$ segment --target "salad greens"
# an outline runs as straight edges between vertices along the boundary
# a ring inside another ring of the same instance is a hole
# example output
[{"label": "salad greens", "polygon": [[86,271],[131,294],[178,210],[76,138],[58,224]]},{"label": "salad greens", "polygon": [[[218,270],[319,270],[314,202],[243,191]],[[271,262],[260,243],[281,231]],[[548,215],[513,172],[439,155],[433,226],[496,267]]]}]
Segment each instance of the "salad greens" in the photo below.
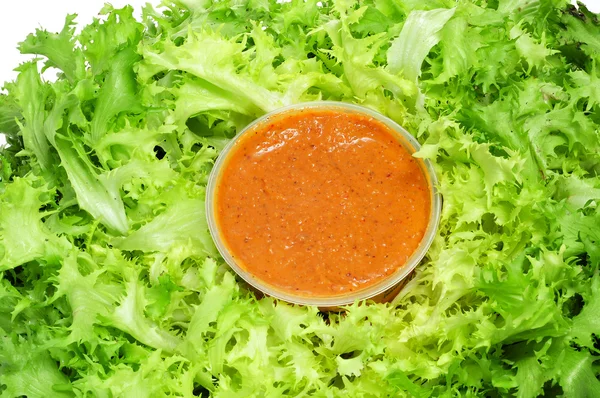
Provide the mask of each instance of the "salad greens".
[{"label": "salad greens", "polygon": [[[87,396],[268,397],[290,396],[355,397],[545,396],[596,397],[600,390],[600,28],[599,16],[560,0],[295,0],[282,4],[271,0],[165,0],[158,10],[147,4],[138,20],[130,7],[115,9],[108,4],[94,22],[76,31],[75,15],[68,16],[61,33],[39,30],[20,43],[20,52],[38,57],[19,66],[19,77],[0,96],[0,129],[9,144],[0,153],[0,396],[55,397]],[[440,231],[425,261],[393,304],[351,305],[344,313],[326,313],[254,296],[223,263],[210,238],[204,212],[205,186],[214,160],[227,141],[254,118],[285,104],[323,99],[355,102],[382,112],[409,129],[423,145],[418,155],[435,163],[444,200]],[[59,75],[54,82],[42,78],[39,69]]]}]

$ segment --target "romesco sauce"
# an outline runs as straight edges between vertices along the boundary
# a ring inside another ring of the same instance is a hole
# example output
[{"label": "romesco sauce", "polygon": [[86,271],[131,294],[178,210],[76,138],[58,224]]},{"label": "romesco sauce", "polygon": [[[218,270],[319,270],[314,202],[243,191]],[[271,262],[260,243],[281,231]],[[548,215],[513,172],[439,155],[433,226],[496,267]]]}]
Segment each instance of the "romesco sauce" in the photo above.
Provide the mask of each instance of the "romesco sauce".
[{"label": "romesco sauce", "polygon": [[328,109],[304,109],[275,117],[245,133],[238,141],[225,160],[215,193],[215,215],[222,241],[239,266],[275,289],[307,297],[325,297],[347,294],[373,285],[401,268],[420,244],[428,225],[431,205],[430,192],[424,172],[390,128],[371,116]]}]

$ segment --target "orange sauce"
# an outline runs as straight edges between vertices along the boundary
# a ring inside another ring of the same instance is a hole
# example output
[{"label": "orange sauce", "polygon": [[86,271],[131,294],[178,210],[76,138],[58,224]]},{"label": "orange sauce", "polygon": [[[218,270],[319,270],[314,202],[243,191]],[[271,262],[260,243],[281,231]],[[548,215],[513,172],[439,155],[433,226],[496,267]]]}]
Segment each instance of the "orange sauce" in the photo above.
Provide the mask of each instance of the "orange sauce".
[{"label": "orange sauce", "polygon": [[430,193],[426,178],[420,166],[388,127],[369,116],[329,109],[305,109],[276,116],[248,131],[236,144],[226,159],[216,190],[215,214],[222,240],[236,261],[243,269],[277,290],[310,297],[325,297],[345,294],[368,287],[397,271],[417,248],[424,235],[430,215]]}]

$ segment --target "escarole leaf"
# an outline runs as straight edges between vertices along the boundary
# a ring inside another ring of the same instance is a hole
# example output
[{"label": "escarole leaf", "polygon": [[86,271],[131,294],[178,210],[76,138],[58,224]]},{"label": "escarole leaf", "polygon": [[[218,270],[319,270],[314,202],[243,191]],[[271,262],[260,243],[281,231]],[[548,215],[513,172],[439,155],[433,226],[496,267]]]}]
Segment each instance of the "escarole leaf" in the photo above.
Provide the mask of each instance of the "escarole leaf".
[{"label": "escarole leaf", "polygon": [[25,125],[21,125],[21,134],[25,149],[31,152],[38,160],[39,164],[42,169],[50,169],[51,159],[50,146],[44,134],[44,128],[43,128],[45,112],[44,104],[47,93],[41,83],[36,64],[30,63],[21,66],[21,70],[16,83],[14,95],[22,110],[22,117],[25,121]]},{"label": "escarole leaf", "polygon": [[43,223],[42,219],[44,215],[38,211],[46,202],[50,192],[43,187],[34,187],[40,182],[29,178],[17,178],[2,194],[2,201],[0,207],[0,270],[11,269],[33,260],[40,260],[51,261],[56,256],[60,256],[63,250],[69,246],[65,238],[54,236]]},{"label": "escarole leaf", "polygon": [[1,364],[0,383],[9,387],[3,391],[3,395],[10,396],[26,396],[36,398],[51,396],[63,398],[72,397],[71,388],[68,378],[58,368],[51,355],[26,340],[21,340],[13,343],[8,335],[0,335],[0,345],[3,349],[0,354]]},{"label": "escarole leaf", "polygon": [[281,94],[266,88],[246,74],[240,73],[236,70],[243,66],[249,59],[250,54],[244,51],[244,45],[209,33],[200,35],[193,32],[184,45],[178,46],[170,41],[163,43],[164,48],[159,52],[147,51],[143,53],[146,62],[142,70],[143,76],[148,77],[164,70],[183,70],[209,83],[223,94],[237,97],[239,102],[247,104],[255,115],[272,110],[283,105]]},{"label": "escarole leaf", "polygon": [[399,36],[392,41],[390,47],[387,52],[387,69],[392,73],[396,74],[400,73],[404,78],[417,84],[423,62],[434,45],[438,43],[441,37],[440,32],[445,25],[455,13],[456,8],[449,9],[437,9],[426,11],[412,11],[408,16],[403,26]]},{"label": "escarole leaf", "polygon": [[81,49],[75,47],[74,33],[75,31],[75,14],[71,14],[66,17],[65,23],[63,29],[58,33],[53,33],[43,30],[38,29],[35,34],[30,34],[19,46],[19,50],[24,54],[44,55],[48,59],[45,64],[45,68],[52,67],[59,69],[69,81],[74,82],[82,78],[85,74]]},{"label": "escarole leaf", "polygon": [[212,240],[206,238],[205,232],[208,228],[204,209],[205,205],[204,201],[193,199],[177,201],[177,206],[169,207],[165,212],[157,216],[153,220],[125,238],[115,239],[116,246],[126,250],[157,251],[167,252],[172,248],[182,244],[191,245],[191,249],[212,255],[216,254]]},{"label": "escarole leaf", "polygon": [[91,164],[86,160],[85,155],[81,156],[82,148],[78,151],[72,146],[75,144],[57,136],[54,144],[60,156],[63,166],[69,175],[70,181],[76,193],[79,204],[82,209],[89,211],[91,215],[107,226],[121,233],[125,233],[128,229],[128,223],[126,218],[122,200],[117,189],[111,189],[104,184],[99,178]]},{"label": "escarole leaf", "polygon": [[136,113],[141,110],[141,106],[137,92],[137,86],[134,73],[132,69],[134,63],[139,60],[139,56],[130,46],[118,52],[112,59],[106,78],[98,95],[95,113],[91,123],[91,135],[90,139],[92,143],[96,143],[106,131],[109,120],[120,112],[132,112]]}]

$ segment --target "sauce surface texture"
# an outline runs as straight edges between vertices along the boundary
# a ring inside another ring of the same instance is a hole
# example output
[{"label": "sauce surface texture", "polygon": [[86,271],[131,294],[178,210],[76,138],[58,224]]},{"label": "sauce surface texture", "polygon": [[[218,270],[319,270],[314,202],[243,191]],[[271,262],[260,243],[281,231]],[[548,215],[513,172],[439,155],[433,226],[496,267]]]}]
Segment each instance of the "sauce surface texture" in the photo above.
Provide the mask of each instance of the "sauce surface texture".
[{"label": "sauce surface texture", "polygon": [[228,155],[216,187],[215,213],[222,240],[240,267],[278,290],[305,296],[335,296],[366,288],[398,270],[418,247],[428,224],[430,209],[430,194],[425,175],[417,163],[387,126],[369,116],[332,109],[307,109],[276,116],[248,131],[237,143]]}]

